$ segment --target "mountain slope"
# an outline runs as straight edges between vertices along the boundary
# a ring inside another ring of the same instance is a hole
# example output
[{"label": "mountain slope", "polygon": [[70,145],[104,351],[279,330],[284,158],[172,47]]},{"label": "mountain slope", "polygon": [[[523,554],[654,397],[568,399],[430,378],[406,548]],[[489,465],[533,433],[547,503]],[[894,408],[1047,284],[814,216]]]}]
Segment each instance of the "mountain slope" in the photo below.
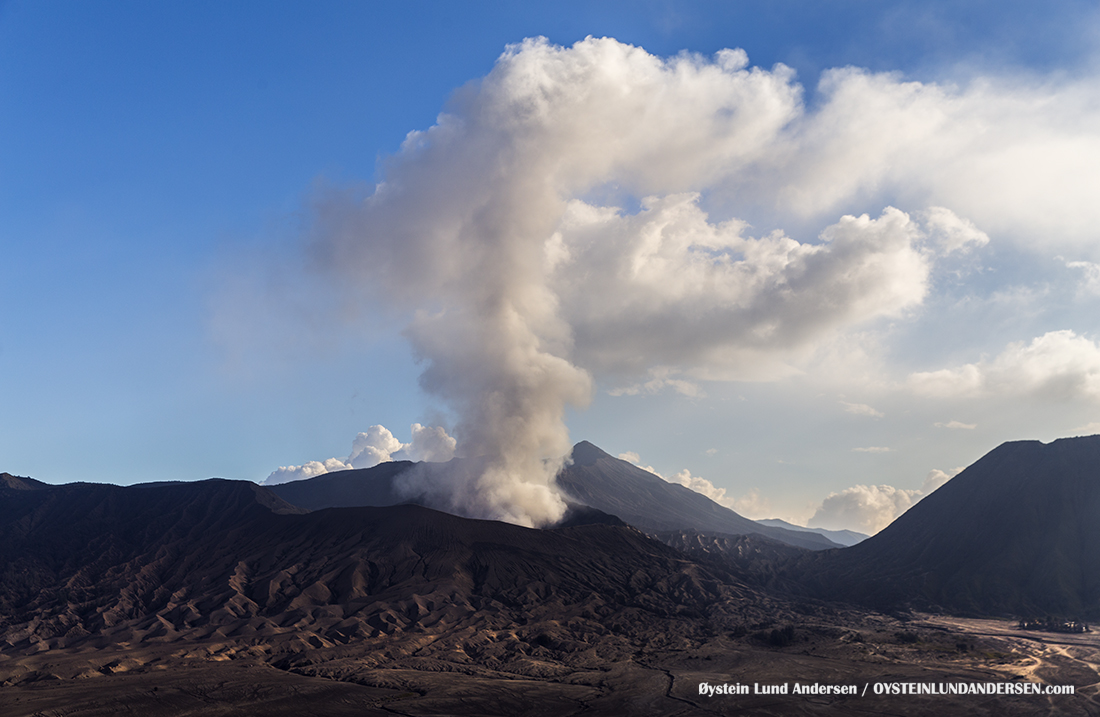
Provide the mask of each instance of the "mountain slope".
[{"label": "mountain slope", "polygon": [[566,466],[558,476],[558,483],[564,492],[578,502],[617,516],[628,523],[648,532],[660,532],[690,530],[734,535],[759,534],[790,545],[817,550],[840,547],[821,535],[765,526],[743,517],[706,497],[681,485],[673,484],[624,460],[614,458],[589,442],[583,441],[574,446],[571,465]]},{"label": "mountain slope", "polygon": [[383,507],[410,502],[394,490],[393,479],[416,464],[409,461],[394,461],[379,464],[371,468],[339,471],[325,474],[308,479],[279,484],[266,487],[271,491],[290,503],[309,510],[315,510],[332,507]]},{"label": "mountain slope", "polygon": [[[240,638],[293,651],[332,647],[360,639],[403,633],[442,634],[461,629],[511,629],[546,621],[571,620],[545,640],[582,642],[608,632],[605,618],[621,624],[625,635],[680,615],[691,621],[715,610],[733,616],[742,608],[762,618],[764,612],[740,599],[755,594],[721,569],[702,567],[632,528],[591,524],[555,530],[529,529],[498,522],[465,519],[410,504],[385,508],[342,508],[303,513],[253,483],[203,480],[192,484],[149,484],[127,487],[78,484],[28,491],[0,487],[0,644],[19,651],[71,646],[102,638],[131,642]],[[523,633],[519,642],[538,639],[548,627]]]},{"label": "mountain slope", "polygon": [[163,577],[159,568],[209,536],[222,534],[274,514],[293,514],[305,512],[252,483],[213,479],[194,483],[154,483],[128,487],[79,483],[25,490],[0,486],[0,616],[17,620],[20,614],[37,614],[62,596],[70,605],[93,604],[104,595],[123,596],[148,588],[154,593]]},{"label": "mountain slope", "polygon": [[[789,545],[815,550],[841,547],[819,534],[760,525],[683,486],[672,484],[627,462],[613,457],[592,444],[582,441],[574,446],[572,464],[565,467],[558,477],[558,484],[573,502],[601,511],[647,532],[690,530],[728,534],[761,534]],[[331,507],[386,506],[408,503],[426,504],[423,500],[405,497],[394,489],[395,478],[416,465],[408,462],[392,462],[365,469],[341,471],[303,480],[267,487],[273,492],[292,504],[312,510]],[[446,471],[450,465],[458,470],[460,458],[449,464],[427,464],[437,471]]]},{"label": "mountain slope", "polygon": [[796,577],[814,594],[885,608],[910,606],[973,614],[1048,615],[1090,619],[1100,616],[1100,436],[1060,439],[1049,444],[1032,441],[1009,442],[999,446],[911,508],[880,533],[857,545],[831,554],[814,556],[800,567],[804,574]]}]

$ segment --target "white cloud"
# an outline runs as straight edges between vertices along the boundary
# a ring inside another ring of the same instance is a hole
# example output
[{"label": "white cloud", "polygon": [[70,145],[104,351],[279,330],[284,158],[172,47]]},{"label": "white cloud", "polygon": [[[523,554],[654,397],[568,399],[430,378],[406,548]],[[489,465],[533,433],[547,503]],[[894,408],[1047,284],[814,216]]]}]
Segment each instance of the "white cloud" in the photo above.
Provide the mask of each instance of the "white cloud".
[{"label": "white cloud", "polygon": [[857,485],[827,496],[807,523],[808,526],[837,530],[849,529],[872,535],[880,531],[921,499],[935,490],[962,471],[962,467],[949,471],[934,469],[927,475],[920,490],[906,490],[887,485]]},{"label": "white cloud", "polygon": [[456,439],[448,435],[441,426],[429,427],[414,422],[411,427],[411,439],[410,443],[402,445],[399,451],[394,452],[392,460],[408,460],[418,462],[424,461],[433,462],[445,462],[450,460],[454,457],[457,445]]},{"label": "white cloud", "polygon": [[688,469],[683,469],[670,479],[665,478],[671,483],[675,483],[686,487],[709,498],[717,503],[724,505],[731,501],[726,498],[726,489],[716,487],[708,480],[698,476],[693,476]]},{"label": "white cloud", "polygon": [[714,448],[710,448],[705,451],[705,453],[708,457],[712,457],[718,453],[718,449]]},{"label": "white cloud", "polygon": [[1052,400],[1069,400],[1077,398],[1100,400],[1100,345],[1069,330],[1047,332],[1027,344],[1020,342],[1009,344],[1004,351],[991,361],[986,360],[950,369],[910,374],[908,381],[910,388],[920,394],[937,397],[1026,396]]},{"label": "white cloud", "polygon": [[728,495],[726,489],[717,487],[710,481],[702,477],[692,475],[688,469],[683,469],[669,479],[653,471],[651,467],[644,468],[655,473],[668,482],[681,485],[703,495],[722,506],[729,508],[750,519],[764,517],[771,514],[771,506],[769,501],[761,495],[759,490],[754,488],[740,498],[734,498]]},{"label": "white cloud", "polygon": [[681,194],[646,199],[641,213],[630,215],[576,201],[569,203],[555,240],[569,247],[570,260],[556,265],[549,281],[574,332],[576,360],[596,371],[622,375],[647,372],[651,381],[621,389],[617,393],[653,392],[668,384],[690,395],[696,388],[675,383],[678,372],[697,379],[774,379],[798,372],[791,364],[843,328],[880,316],[890,316],[921,303],[927,291],[930,259],[918,248],[924,237],[921,227],[903,212],[888,207],[879,218],[845,216],[822,232],[818,244],[801,244],[777,232],[762,238],[746,237],[741,221],[712,224],[698,206],[696,194]]},{"label": "white cloud", "polygon": [[840,403],[846,412],[858,415],[862,415],[880,418],[884,416],[883,413],[866,404],[861,404],[849,403],[841,400]]},{"label": "white cloud", "polygon": [[891,452],[893,449],[889,447],[872,446],[870,447],[856,447],[852,449],[853,452],[870,453],[882,453]]},{"label": "white cloud", "polygon": [[926,227],[933,240],[943,253],[952,253],[960,250],[980,247],[986,245],[989,241],[989,236],[984,232],[978,229],[971,221],[959,217],[950,210],[943,207],[930,207],[919,214],[924,218]]},{"label": "white cloud", "polygon": [[672,481],[664,476],[653,467],[648,465],[641,465],[640,456],[635,452],[625,452],[619,454],[618,458],[625,460],[635,465],[635,466],[653,474],[664,480],[671,482],[675,482],[677,481]]},{"label": "white cloud", "polygon": [[649,370],[650,380],[643,383],[636,383],[626,386],[608,390],[608,394],[614,396],[648,394],[655,394],[668,387],[683,395],[693,398],[702,398],[704,394],[698,384],[684,379],[675,378],[676,372],[668,367],[654,367]]},{"label": "white cloud", "polygon": [[[659,473],[651,466],[640,466],[640,456],[635,452],[619,453],[618,457],[656,475],[669,483],[679,484],[705,496],[717,503],[747,517],[766,517],[770,512],[770,502],[760,495],[759,490],[754,488],[739,500],[727,495],[727,490],[716,486],[710,481],[699,476],[695,476],[687,469],[683,469],[670,478]],[[711,449],[706,454],[712,455],[718,451]]]},{"label": "white cloud", "polygon": [[353,441],[351,453],[348,458],[348,462],[355,468],[368,468],[392,460],[390,455],[404,448],[402,443],[387,429],[380,425],[373,425],[365,432],[359,433]]},{"label": "white cloud", "polygon": [[[815,215],[854,199],[885,195],[953,209],[988,231],[1026,247],[1038,241],[1047,245],[1089,247],[1100,219],[1095,169],[1100,163],[1100,87],[1093,79],[1030,85],[1016,76],[984,77],[962,87],[902,81],[899,76],[848,67],[824,72],[819,87],[821,109],[806,117],[793,137],[788,163],[775,169],[776,180],[788,183],[778,193],[783,205]],[[957,225],[945,235],[944,248],[981,238]],[[765,181],[760,191],[774,190]]]},{"label": "white cloud", "polygon": [[1093,435],[1100,434],[1100,422],[1090,422],[1086,424],[1073,429],[1073,434],[1078,435]]},{"label": "white cloud", "polygon": [[920,491],[922,496],[929,494],[937,489],[949,480],[959,474],[965,467],[957,467],[948,471],[936,469],[931,470],[927,475]]},{"label": "white cloud", "polygon": [[331,458],[324,461],[311,461],[299,466],[281,466],[270,474],[261,484],[265,485],[273,485],[311,478],[331,472],[351,469],[353,466],[335,458]]},{"label": "white cloud", "polygon": [[1081,285],[1081,292],[1087,294],[1100,295],[1100,264],[1086,261],[1067,261],[1063,259],[1064,263],[1067,268],[1080,270],[1083,274]]},{"label": "white cloud", "polygon": [[900,489],[885,485],[856,485],[837,493],[830,494],[810,519],[809,526],[835,530],[848,529],[872,535],[881,530],[915,503],[921,495],[921,491]]},{"label": "white cloud", "polygon": [[759,519],[766,518],[774,514],[770,501],[760,493],[759,489],[753,488],[740,498],[722,503],[739,514],[750,519]]},{"label": "white cloud", "polygon": [[933,425],[936,427],[951,429],[972,430],[976,428],[977,424],[967,424],[954,420],[945,423],[943,422],[937,422]]},{"label": "white cloud", "polygon": [[450,437],[442,427],[426,427],[416,423],[411,426],[412,439],[410,443],[401,443],[385,426],[373,425],[365,432],[359,433],[353,441],[351,454],[345,459],[330,458],[323,461],[311,461],[299,466],[281,467],[274,471],[263,481],[262,485],[272,485],[311,478],[333,471],[369,468],[384,462],[399,460],[439,462],[449,461],[455,455],[456,439]]}]

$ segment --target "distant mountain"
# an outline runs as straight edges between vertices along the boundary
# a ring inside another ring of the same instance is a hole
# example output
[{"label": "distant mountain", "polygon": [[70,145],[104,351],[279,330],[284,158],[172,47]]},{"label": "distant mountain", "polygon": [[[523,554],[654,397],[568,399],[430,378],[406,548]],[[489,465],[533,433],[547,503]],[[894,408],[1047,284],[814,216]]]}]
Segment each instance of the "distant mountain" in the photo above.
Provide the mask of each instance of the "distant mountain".
[{"label": "distant mountain", "polygon": [[765,519],[754,521],[761,524],[801,532],[810,532],[819,534],[834,542],[846,547],[856,544],[868,538],[868,535],[850,530],[831,530],[820,528],[812,528],[795,525],[780,519]]},{"label": "distant mountain", "polygon": [[1100,436],[1060,439],[1048,444],[1035,441],[1010,442],[999,446],[925,498],[880,533],[852,547],[829,554],[814,555],[798,566],[796,577],[811,594],[887,609],[910,607],[978,615],[1043,616],[1100,619]]},{"label": "distant mountain", "polygon": [[[842,547],[836,543],[816,534],[762,525],[746,518],[683,486],[670,483],[628,462],[613,457],[592,444],[582,441],[574,446],[571,465],[565,467],[558,477],[558,484],[571,501],[619,518],[629,524],[648,532],[691,530],[727,534],[760,534],[790,545],[815,550]],[[292,504],[312,510],[329,507],[386,506],[404,503],[422,503],[419,499],[403,497],[393,489],[394,479],[415,464],[407,462],[391,462],[370,468],[335,472],[312,478],[267,487],[273,492]],[[439,471],[443,464],[434,464]]]},{"label": "distant mountain", "polygon": [[566,466],[558,477],[558,484],[566,494],[578,502],[617,516],[629,524],[651,533],[686,530],[736,535],[759,534],[790,545],[815,550],[841,547],[820,535],[764,525],[746,518],[685,486],[671,483],[626,461],[613,457],[589,442],[583,440],[574,446],[571,465]]}]

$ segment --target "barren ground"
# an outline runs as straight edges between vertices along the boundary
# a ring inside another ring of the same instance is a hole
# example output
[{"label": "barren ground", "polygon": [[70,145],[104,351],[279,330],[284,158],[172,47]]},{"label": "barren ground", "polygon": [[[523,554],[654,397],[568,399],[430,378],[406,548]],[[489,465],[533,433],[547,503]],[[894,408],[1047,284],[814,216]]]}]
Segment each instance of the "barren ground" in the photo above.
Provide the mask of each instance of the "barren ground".
[{"label": "barren ground", "polygon": [[[1036,715],[1100,715],[1100,637],[1017,631],[1010,622],[925,616],[903,623],[890,617],[853,613],[844,620],[804,620],[796,624],[792,644],[772,646],[759,632],[702,635],[672,620],[666,632],[603,639],[569,640],[569,625],[562,625],[561,642],[554,645],[549,624],[532,631],[474,629],[446,635],[399,633],[336,647],[302,650],[273,641],[153,639],[134,644],[99,644],[18,654],[9,648],[0,657],[0,711],[5,715],[295,715],[833,715]],[[1019,680],[1076,687],[1074,696],[1007,695],[874,695],[874,683],[1006,683]],[[860,695],[699,695],[700,682],[712,684],[777,685],[855,685]]]}]

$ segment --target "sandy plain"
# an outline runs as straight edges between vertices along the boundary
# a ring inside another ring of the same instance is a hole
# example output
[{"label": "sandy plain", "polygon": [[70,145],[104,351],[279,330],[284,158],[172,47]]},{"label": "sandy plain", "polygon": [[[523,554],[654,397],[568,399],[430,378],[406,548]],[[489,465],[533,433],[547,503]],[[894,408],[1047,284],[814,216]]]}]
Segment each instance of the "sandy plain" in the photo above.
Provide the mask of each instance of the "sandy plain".
[{"label": "sandy plain", "polygon": [[[758,633],[713,632],[689,621],[673,620],[624,635],[569,640],[570,626],[561,626],[557,645],[542,637],[551,633],[552,624],[530,631],[471,628],[443,635],[399,633],[328,648],[301,649],[247,640],[201,641],[155,639],[137,644],[100,644],[0,656],[0,713],[14,716],[191,715],[577,715],[1100,715],[1100,640],[1096,636],[1023,632],[1007,622],[920,615],[907,621],[875,614],[852,613],[827,619],[799,618],[790,645],[771,645]],[[1074,695],[939,695],[875,694],[875,683],[1012,683],[1021,681],[1074,686]],[[792,694],[794,685],[855,685],[856,695]],[[744,684],[751,694],[700,695],[699,684]],[[754,694],[758,686],[787,686],[788,694]]]}]

